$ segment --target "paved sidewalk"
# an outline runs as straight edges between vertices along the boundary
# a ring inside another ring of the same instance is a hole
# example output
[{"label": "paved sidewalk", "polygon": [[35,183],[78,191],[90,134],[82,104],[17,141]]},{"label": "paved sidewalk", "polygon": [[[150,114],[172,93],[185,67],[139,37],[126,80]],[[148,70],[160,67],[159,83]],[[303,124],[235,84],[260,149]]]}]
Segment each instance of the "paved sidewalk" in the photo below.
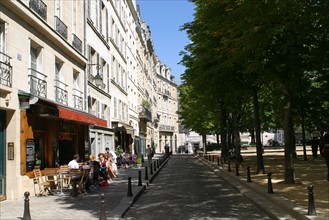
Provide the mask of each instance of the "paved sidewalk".
[{"label": "paved sidewalk", "polygon": [[[40,197],[30,196],[30,213],[33,220],[61,219],[65,220],[72,219],[79,219],[83,220],[100,219],[100,214],[101,200],[100,195],[104,193],[104,207],[106,211],[106,215],[107,219],[119,219],[127,210],[145,188],[148,183],[145,179],[145,165],[147,166],[148,163],[146,159],[141,168],[134,166],[128,169],[122,168],[118,169],[119,176],[110,182],[108,187],[99,187],[92,192],[85,195],[80,195],[77,197],[73,197],[69,196],[70,190],[64,193],[66,195],[61,197],[57,195],[46,196]],[[4,201],[0,202],[0,219],[5,220],[22,219],[24,212],[24,194],[21,199],[16,201]],[[164,165],[166,161],[164,161],[160,167],[155,172],[153,169],[153,175],[150,174],[150,169],[148,169],[148,175],[149,181],[152,181],[159,171]],[[127,196],[128,190],[128,177],[131,177],[132,192],[133,196]],[[141,171],[142,186],[138,186],[138,171]],[[165,155],[160,154],[156,154],[152,160],[158,160]]]},{"label": "paved sidewalk", "polygon": [[[235,165],[231,165],[231,172],[228,172],[227,164],[223,167],[217,165],[217,158],[220,152],[210,152],[204,157],[198,157],[200,161],[206,165],[234,187],[241,193],[247,197],[274,219],[292,219],[283,217],[290,214],[295,219],[328,219],[329,213],[329,197],[328,193],[329,187],[329,183],[325,178],[325,166],[321,158],[314,160],[308,156],[310,160],[306,161],[299,159],[295,159],[296,179],[296,184],[291,185],[283,183],[283,172],[282,168],[284,164],[282,156],[283,152],[276,150],[270,150],[265,153],[266,171],[273,171],[273,176],[272,180],[273,184],[274,194],[267,194],[268,183],[266,174],[255,174],[254,169],[251,176],[252,182],[247,182],[247,178],[246,169],[248,165],[255,166],[255,157],[249,149],[248,151],[243,151],[244,161],[239,171],[239,176],[236,175],[236,169]],[[312,183],[315,187],[315,206],[318,216],[308,216],[308,203],[307,186]],[[214,162],[212,158],[213,154],[215,157]]]}]

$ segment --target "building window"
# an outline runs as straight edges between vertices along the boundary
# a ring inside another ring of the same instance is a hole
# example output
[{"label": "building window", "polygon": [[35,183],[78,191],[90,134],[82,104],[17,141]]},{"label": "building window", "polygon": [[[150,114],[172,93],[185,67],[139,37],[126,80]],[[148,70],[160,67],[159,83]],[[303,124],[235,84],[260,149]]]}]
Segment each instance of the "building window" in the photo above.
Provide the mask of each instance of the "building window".
[{"label": "building window", "polygon": [[77,22],[77,0],[72,0],[72,33],[75,34],[76,34]]},{"label": "building window", "polygon": [[114,118],[117,118],[117,102],[116,98],[112,99],[114,100]]},{"label": "building window", "polygon": [[55,16],[58,16],[56,17],[61,18],[61,0],[56,0],[54,1],[55,5]]},{"label": "building window", "polygon": [[41,57],[42,48],[38,45],[32,41],[30,43],[30,59],[29,66],[30,64],[29,73],[29,78],[30,92],[35,95],[46,97],[47,93],[47,85],[46,78],[47,76],[41,72],[42,66],[42,55]]}]

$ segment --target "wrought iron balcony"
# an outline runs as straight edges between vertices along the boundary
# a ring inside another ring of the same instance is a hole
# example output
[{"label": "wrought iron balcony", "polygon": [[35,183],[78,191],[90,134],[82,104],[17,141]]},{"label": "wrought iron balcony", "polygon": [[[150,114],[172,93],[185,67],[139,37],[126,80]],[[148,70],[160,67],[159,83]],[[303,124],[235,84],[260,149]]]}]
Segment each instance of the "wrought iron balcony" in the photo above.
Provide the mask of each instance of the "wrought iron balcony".
[{"label": "wrought iron balcony", "polygon": [[56,16],[55,17],[55,29],[63,38],[67,39],[67,27],[61,19]]},{"label": "wrought iron balcony", "polygon": [[82,53],[82,42],[74,33],[73,36],[73,40],[72,44],[74,47],[75,48],[81,53]]},{"label": "wrought iron balcony", "polygon": [[159,131],[172,132],[174,131],[174,126],[172,126],[160,124],[159,127]]},{"label": "wrought iron balcony", "polygon": [[79,110],[83,110],[83,103],[82,92],[78,91],[80,90],[74,89],[73,90],[73,95],[74,93],[73,97],[74,107],[75,108]]},{"label": "wrought iron balcony", "polygon": [[31,94],[38,96],[45,97],[46,99],[47,95],[47,84],[46,80],[45,80],[47,76],[33,69],[29,68],[29,78],[30,90]]},{"label": "wrought iron balcony", "polygon": [[152,120],[152,115],[151,111],[146,108],[142,106],[140,106],[139,109],[139,118],[142,119],[146,119],[146,120],[151,122]]},{"label": "wrought iron balcony", "polygon": [[1,52],[0,53],[0,84],[8,87],[12,87],[12,66],[10,65],[10,61],[11,57]]},{"label": "wrought iron balcony", "polygon": [[55,98],[56,102],[66,105],[68,104],[68,93],[66,89],[67,85],[66,84],[62,82],[57,79],[55,81]]},{"label": "wrought iron balcony", "polygon": [[47,20],[47,5],[41,0],[30,0],[29,3],[29,7],[34,11],[41,17],[45,20]]}]

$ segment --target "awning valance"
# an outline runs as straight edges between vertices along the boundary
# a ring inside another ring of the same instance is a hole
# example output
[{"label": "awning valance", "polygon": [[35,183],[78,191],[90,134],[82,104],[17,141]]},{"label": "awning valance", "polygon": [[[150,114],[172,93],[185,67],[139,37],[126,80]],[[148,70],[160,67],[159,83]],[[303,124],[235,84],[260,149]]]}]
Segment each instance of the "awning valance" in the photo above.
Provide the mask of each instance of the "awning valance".
[{"label": "awning valance", "polygon": [[76,111],[60,106],[58,106],[58,117],[61,118],[69,120],[76,121],[93,125],[104,126],[102,127],[107,127],[107,121],[96,117],[92,115],[85,113]]}]

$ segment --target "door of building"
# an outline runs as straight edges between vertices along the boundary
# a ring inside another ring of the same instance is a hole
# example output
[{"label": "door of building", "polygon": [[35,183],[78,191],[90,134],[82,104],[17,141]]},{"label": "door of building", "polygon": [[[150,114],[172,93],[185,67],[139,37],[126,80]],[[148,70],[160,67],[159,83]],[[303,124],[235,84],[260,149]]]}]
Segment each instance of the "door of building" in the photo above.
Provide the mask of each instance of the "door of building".
[{"label": "door of building", "polygon": [[0,201],[5,200],[6,196],[5,189],[6,178],[5,180],[6,174],[6,166],[5,168],[6,162],[6,112],[2,110],[0,110]]}]

